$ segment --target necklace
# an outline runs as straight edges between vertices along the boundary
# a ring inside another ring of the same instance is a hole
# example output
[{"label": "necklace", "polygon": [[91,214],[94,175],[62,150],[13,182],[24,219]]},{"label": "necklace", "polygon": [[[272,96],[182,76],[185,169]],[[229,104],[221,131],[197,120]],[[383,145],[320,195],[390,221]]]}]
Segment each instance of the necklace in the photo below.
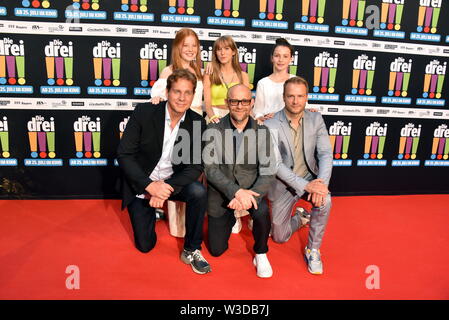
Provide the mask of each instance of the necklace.
[{"label": "necklace", "polygon": [[233,82],[231,81],[233,81],[235,76],[235,72],[234,72],[230,81],[228,82],[227,83],[224,79],[224,76],[222,72],[220,70],[220,78],[222,82],[225,86],[228,91],[229,89],[229,84]]}]

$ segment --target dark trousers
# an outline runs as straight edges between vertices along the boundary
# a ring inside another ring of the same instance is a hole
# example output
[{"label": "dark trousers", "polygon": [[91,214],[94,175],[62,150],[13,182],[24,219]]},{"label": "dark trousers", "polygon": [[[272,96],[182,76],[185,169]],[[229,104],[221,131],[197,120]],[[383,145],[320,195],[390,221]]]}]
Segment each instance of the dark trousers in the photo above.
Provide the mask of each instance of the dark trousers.
[{"label": "dark trousers", "polygon": [[[232,230],[232,228],[236,221],[234,214],[234,210],[228,210],[220,217],[213,217],[208,214],[208,236],[209,250],[212,256],[219,256],[225,252],[228,248],[228,243]],[[271,225],[268,206],[265,199],[262,199],[259,204],[257,210],[253,209],[248,210],[253,220],[253,228],[252,232],[255,243],[253,247],[256,254],[260,254],[268,252],[268,246],[267,244]]]},{"label": "dark trousers", "polygon": [[[201,249],[203,225],[207,203],[207,193],[204,186],[200,183],[196,181],[184,187],[178,194],[168,198],[171,200],[186,202],[186,217],[185,221],[186,227],[186,234],[184,240],[184,249],[191,251]],[[136,248],[140,251],[145,253],[154,248],[157,240],[157,236],[155,230],[156,215],[155,214],[155,208],[149,206],[149,200],[145,199],[135,198],[128,206],[128,210],[133,230]]]}]

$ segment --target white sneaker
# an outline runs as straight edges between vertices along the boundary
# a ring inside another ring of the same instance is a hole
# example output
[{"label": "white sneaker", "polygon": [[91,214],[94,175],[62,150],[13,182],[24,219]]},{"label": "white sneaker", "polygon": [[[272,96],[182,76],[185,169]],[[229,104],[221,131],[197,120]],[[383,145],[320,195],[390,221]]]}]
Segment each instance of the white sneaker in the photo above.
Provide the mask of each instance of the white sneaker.
[{"label": "white sneaker", "polygon": [[237,234],[241,231],[242,227],[241,218],[237,218],[235,223],[232,229],[232,233]]},{"label": "white sneaker", "polygon": [[256,254],[256,255],[253,260],[254,267],[255,265],[257,269],[257,276],[263,278],[270,278],[273,274],[273,272],[269,261],[266,254]]}]

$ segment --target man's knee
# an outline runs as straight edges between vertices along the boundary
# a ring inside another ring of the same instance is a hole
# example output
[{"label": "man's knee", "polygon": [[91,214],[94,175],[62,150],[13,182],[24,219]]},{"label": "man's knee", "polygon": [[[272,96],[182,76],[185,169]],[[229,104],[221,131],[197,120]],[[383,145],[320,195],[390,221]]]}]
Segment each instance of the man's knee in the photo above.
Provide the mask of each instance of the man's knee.
[{"label": "man's knee", "polygon": [[156,241],[142,241],[136,240],[135,242],[135,246],[139,251],[143,253],[147,253],[149,252],[155,247]]},{"label": "man's knee", "polygon": [[220,245],[212,243],[209,242],[209,244],[208,248],[209,252],[212,256],[217,257],[221,256],[228,248],[228,245]]},{"label": "man's knee", "polygon": [[272,227],[271,232],[273,241],[277,243],[284,243],[288,241],[290,239],[291,235],[292,232],[286,228],[282,228],[281,226],[277,226],[273,224]]},{"label": "man's knee", "polygon": [[200,183],[196,181],[186,186],[187,190],[186,189],[189,198],[195,200],[199,200],[203,201],[207,200],[207,192],[204,186]]}]

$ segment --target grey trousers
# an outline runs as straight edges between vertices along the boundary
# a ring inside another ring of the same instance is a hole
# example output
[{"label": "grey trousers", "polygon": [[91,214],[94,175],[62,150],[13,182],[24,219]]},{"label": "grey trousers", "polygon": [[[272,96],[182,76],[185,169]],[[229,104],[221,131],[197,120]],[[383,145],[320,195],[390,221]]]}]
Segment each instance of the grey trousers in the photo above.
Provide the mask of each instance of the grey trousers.
[{"label": "grey trousers", "polygon": [[[291,216],[292,209],[294,205],[305,193],[294,195],[286,189],[285,193],[271,202],[272,212],[272,228],[271,230],[272,238],[275,242],[282,243],[288,241],[293,233],[298,230],[301,225],[300,219],[298,215]],[[326,198],[326,202],[324,206],[312,208],[309,233],[308,238],[308,243],[307,247],[310,249],[318,249],[320,248],[329,216],[331,207],[331,197],[329,193]]]}]

